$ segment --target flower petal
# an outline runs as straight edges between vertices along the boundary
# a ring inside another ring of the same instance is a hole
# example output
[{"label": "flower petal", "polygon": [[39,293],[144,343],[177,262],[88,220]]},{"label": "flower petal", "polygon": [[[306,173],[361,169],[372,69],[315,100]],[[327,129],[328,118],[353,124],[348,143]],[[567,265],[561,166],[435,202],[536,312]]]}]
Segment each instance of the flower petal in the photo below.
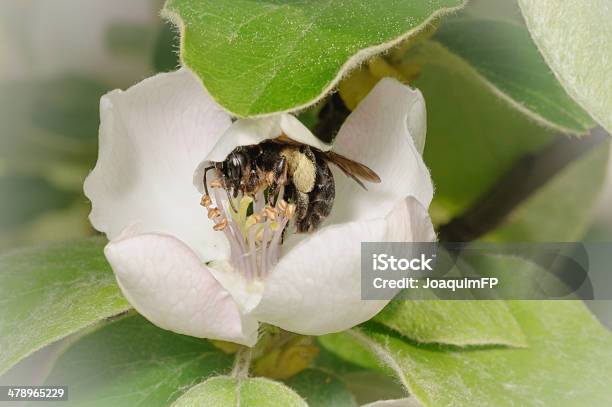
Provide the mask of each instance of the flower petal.
[{"label": "flower petal", "polygon": [[123,236],[109,243],[105,249],[105,254],[115,273],[118,283],[129,302],[144,316],[159,327],[190,336],[230,341],[250,346],[256,343],[258,325],[256,320],[242,316],[236,304],[229,293],[219,284],[210,272],[209,268],[203,264],[189,247],[173,236],[158,234],[141,234],[133,236]]},{"label": "flower petal", "polygon": [[367,183],[368,191],[363,190],[358,184],[338,171],[334,170],[336,186],[336,203],[326,224],[334,224],[364,219],[371,219],[383,216],[388,213],[398,200],[406,196],[415,196],[423,206],[428,207],[433,195],[433,187],[429,172],[415,144],[424,145],[426,126],[425,102],[422,95],[418,90],[412,89],[391,78],[381,80],[345,121],[334,143],[334,151],[368,166],[376,172],[383,181],[379,184]]},{"label": "flower petal", "polygon": [[278,138],[282,133],[294,140],[314,147],[324,151],[331,149],[331,145],[324,143],[313,135],[311,131],[296,118],[288,113],[281,114],[255,119],[240,119],[234,122],[231,127],[227,130],[205,159],[205,161],[214,161],[218,162],[222,161],[237,147],[241,146],[258,144],[268,139]]},{"label": "flower petal", "polygon": [[139,222],[143,232],[167,233],[180,238],[198,253],[203,261],[223,258],[230,249],[222,234],[214,233],[205,211],[199,204],[200,198],[192,183],[193,171],[232,122],[230,117],[215,103],[189,71],[182,69],[176,72],[160,74],[145,80],[126,91],[114,90],[101,99],[101,119],[98,163],[84,183],[85,195],[92,201],[91,223],[96,229],[105,233],[110,241],[118,236],[122,229],[134,222]]},{"label": "flower petal", "polygon": [[389,301],[361,300],[361,241],[409,241],[419,242],[432,241],[435,236],[427,211],[413,196],[400,201],[385,218],[327,226],[302,241],[282,258],[266,282],[262,300],[249,315],[261,321],[276,325],[286,330],[309,335],[318,335],[345,330],[374,317]]}]

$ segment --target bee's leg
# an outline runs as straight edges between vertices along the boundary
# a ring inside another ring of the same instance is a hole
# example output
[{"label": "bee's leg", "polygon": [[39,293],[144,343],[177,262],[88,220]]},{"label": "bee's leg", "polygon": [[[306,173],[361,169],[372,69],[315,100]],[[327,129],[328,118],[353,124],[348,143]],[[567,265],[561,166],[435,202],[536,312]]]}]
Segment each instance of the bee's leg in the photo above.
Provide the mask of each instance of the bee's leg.
[{"label": "bee's leg", "polygon": [[210,166],[205,168],[204,171],[203,182],[206,196],[210,196],[208,189],[207,176],[208,171],[216,167],[213,165]]},{"label": "bee's leg", "polygon": [[298,191],[296,191],[296,211],[295,215],[296,223],[299,225],[301,221],[305,218],[308,212],[309,208],[310,199],[309,194]]},{"label": "bee's leg", "polygon": [[259,187],[259,176],[256,169],[254,168],[250,168],[249,173],[249,175],[245,183],[245,191],[247,195],[254,196],[257,191]]},{"label": "bee's leg", "polygon": [[268,195],[269,203],[274,207],[279,198],[280,186],[287,185],[287,158],[281,155],[269,174],[269,179],[268,181],[270,186],[269,188]]}]

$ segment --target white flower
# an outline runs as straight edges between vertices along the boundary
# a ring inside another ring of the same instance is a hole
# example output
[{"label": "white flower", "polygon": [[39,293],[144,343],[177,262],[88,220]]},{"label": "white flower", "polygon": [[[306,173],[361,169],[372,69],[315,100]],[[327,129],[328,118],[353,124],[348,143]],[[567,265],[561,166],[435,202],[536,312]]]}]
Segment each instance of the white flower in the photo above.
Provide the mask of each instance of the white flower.
[{"label": "white flower", "polygon": [[[321,149],[331,148],[318,140],[293,116],[286,114],[260,119],[242,119],[234,122],[205,92],[189,71],[183,69],[147,79],[124,92],[116,90],[102,97],[99,158],[96,166],[85,182],[85,193],[92,203],[91,222],[96,229],[105,233],[110,241],[104,252],[126,297],[141,314],[160,327],[188,335],[231,341],[252,346],[257,341],[258,322],[266,322],[297,333],[317,335],[344,330],[371,318],[382,309],[387,301],[361,301],[360,278],[360,242],[365,241],[431,241],[436,238],[427,211],[433,192],[430,175],[412,138],[423,144],[425,135],[425,105],[421,94],[392,79],[383,79],[348,118],[340,130],[333,147],[335,151],[372,168],[382,179],[381,184],[368,184],[368,191],[363,190],[352,180],[335,170],[336,198],[331,214],[319,230],[311,234],[289,234],[281,248],[278,237],[283,221],[282,210],[274,222],[266,219],[267,237],[244,231],[247,216],[231,218],[223,189],[216,188],[216,205],[226,208],[217,215],[216,222],[227,216],[231,224],[223,231],[214,231],[200,200],[202,184],[202,159],[223,160],[237,145],[248,145],[279,136],[281,132],[294,139]],[[241,238],[245,247],[236,247]]]}]

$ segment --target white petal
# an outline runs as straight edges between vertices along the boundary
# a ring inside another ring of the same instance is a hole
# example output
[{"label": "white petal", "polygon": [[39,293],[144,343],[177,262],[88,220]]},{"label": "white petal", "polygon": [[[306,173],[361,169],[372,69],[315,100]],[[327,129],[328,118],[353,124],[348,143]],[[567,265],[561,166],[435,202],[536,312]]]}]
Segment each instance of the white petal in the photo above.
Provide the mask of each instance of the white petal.
[{"label": "white petal", "polygon": [[105,247],[105,254],[115,273],[118,283],[129,302],[145,317],[162,328],[191,336],[230,341],[251,346],[257,341],[257,322],[251,318],[242,316],[237,305],[229,294],[215,279],[208,269],[191,249],[179,240],[171,236],[159,234],[142,234],[134,236],[122,236]]},{"label": "white petal", "polygon": [[434,240],[435,235],[426,210],[415,198],[410,197],[399,202],[386,218],[328,226],[305,239],[283,257],[267,280],[262,300],[249,315],[263,322],[267,322],[293,332],[310,335],[318,335],[342,331],[374,317],[389,301],[361,300],[361,241],[410,241],[421,242]]},{"label": "white petal", "polygon": [[217,281],[231,294],[233,298],[237,303],[242,313],[249,313],[261,300],[265,286],[263,281],[259,279],[247,280],[241,272],[233,268],[229,262],[221,260],[209,263],[211,272]]},{"label": "white petal", "polygon": [[199,204],[200,196],[192,184],[193,171],[231,123],[230,117],[214,102],[191,73],[183,69],[176,72],[160,74],[146,80],[125,91],[116,90],[101,98],[101,119],[98,163],[85,182],[85,193],[92,203],[91,222],[96,229],[105,233],[111,241],[128,225],[135,222],[141,223],[141,232],[166,233],[178,237],[198,253],[203,261],[224,257],[228,251],[228,245],[222,233],[214,233],[205,211]]},{"label": "white petal", "polygon": [[433,187],[429,173],[415,144],[415,139],[420,145],[424,144],[426,127],[425,103],[422,95],[419,91],[408,87],[391,78],[382,79],[345,121],[335,141],[333,150],[338,153],[368,166],[376,172],[383,181],[379,184],[366,183],[368,191],[365,191],[354,182],[339,171],[334,170],[336,186],[336,199],[328,224],[380,217],[389,212],[398,200],[406,196],[415,196],[423,206],[428,207],[433,195]]},{"label": "white petal", "polygon": [[240,119],[234,122],[222,137],[205,159],[207,161],[214,161],[218,162],[222,161],[237,147],[241,146],[258,144],[265,140],[279,137],[283,133],[290,138],[301,143],[309,145],[324,151],[330,150],[331,145],[324,143],[314,136],[310,130],[301,123],[298,119],[291,115],[285,113],[256,119]]}]

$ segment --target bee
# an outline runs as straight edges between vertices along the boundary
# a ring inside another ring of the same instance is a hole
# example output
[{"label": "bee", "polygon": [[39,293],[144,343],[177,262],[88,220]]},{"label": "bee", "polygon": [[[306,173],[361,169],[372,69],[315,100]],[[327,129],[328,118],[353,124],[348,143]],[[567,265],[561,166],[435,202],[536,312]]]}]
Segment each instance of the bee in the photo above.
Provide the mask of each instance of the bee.
[{"label": "bee", "polygon": [[[283,135],[278,138],[267,140],[259,144],[236,147],[223,162],[213,162],[204,170],[204,184],[206,188],[206,173],[213,168],[219,180],[229,196],[237,197],[239,193],[253,197],[262,190],[267,191],[267,200],[272,207],[279,198],[296,205],[294,221],[298,233],[314,232],[331,212],[335,197],[335,184],[333,175],[328,163],[332,163],[366,190],[363,181],[379,183],[381,178],[372,170],[366,166],[334,152],[321,150],[292,140]],[[282,190],[283,197],[279,196]]]}]

